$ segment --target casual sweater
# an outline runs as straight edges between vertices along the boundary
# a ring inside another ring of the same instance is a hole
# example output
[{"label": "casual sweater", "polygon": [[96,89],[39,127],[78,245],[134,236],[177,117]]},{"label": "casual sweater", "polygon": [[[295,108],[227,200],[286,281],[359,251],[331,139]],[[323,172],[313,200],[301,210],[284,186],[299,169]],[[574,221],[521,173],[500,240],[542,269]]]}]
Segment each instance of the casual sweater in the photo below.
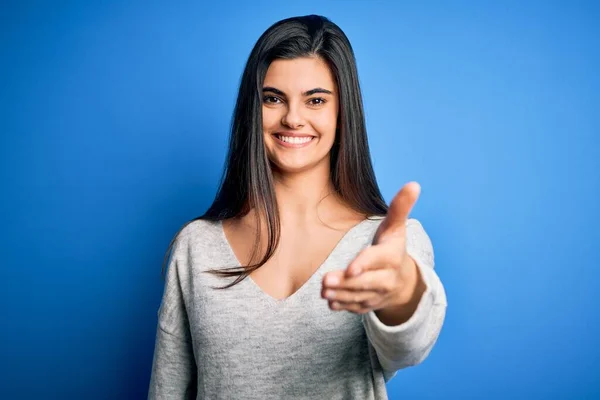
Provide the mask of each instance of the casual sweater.
[{"label": "casual sweater", "polygon": [[446,297],[442,284],[434,270],[434,257],[431,241],[418,220],[407,220],[406,251],[415,261],[426,285],[426,289],[413,315],[402,325],[388,326],[382,323],[373,311],[361,315],[347,311],[332,311],[320,294],[325,273],[346,268],[362,249],[370,245],[382,218],[373,217],[357,224],[346,233],[313,275],[290,297],[279,300],[268,295],[249,277],[229,289],[216,290],[231,281],[203,271],[210,269],[240,265],[224,233],[222,223],[197,220],[186,226],[177,237],[168,267],[162,300],[159,309],[154,353],[148,399],[211,399],[277,400],[310,399],[328,400],[347,399],[387,399],[386,383],[402,368],[418,364],[426,358],[437,339],[445,317]]}]

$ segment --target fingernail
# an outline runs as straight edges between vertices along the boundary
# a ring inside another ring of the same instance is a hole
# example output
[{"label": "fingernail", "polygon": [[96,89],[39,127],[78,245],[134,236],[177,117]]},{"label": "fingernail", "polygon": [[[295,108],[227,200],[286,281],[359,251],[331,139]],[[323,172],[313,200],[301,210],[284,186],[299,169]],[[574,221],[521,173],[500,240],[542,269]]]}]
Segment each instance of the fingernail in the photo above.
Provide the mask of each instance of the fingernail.
[{"label": "fingernail", "polygon": [[325,293],[325,297],[330,298],[334,298],[335,296],[335,291],[331,290],[326,290]]}]

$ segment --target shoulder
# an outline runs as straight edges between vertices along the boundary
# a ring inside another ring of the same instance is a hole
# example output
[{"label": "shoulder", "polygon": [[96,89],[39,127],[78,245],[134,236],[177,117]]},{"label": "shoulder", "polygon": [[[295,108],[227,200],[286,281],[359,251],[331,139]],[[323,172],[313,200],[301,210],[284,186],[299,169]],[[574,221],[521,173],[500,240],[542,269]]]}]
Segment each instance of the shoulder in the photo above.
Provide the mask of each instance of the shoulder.
[{"label": "shoulder", "polygon": [[221,225],[221,221],[212,221],[204,219],[195,219],[185,223],[181,229],[178,236],[186,239],[191,240],[217,234],[220,232]]},{"label": "shoulder", "polygon": [[211,221],[203,219],[195,219],[184,223],[175,236],[174,241],[174,253],[181,256],[187,253],[192,253],[205,248],[213,246],[220,241],[222,233],[221,222],[219,221]]},{"label": "shoulder", "polygon": [[415,258],[415,257],[433,268],[434,264],[434,253],[432,241],[419,220],[415,219],[408,219],[406,226],[406,245],[408,253]]}]

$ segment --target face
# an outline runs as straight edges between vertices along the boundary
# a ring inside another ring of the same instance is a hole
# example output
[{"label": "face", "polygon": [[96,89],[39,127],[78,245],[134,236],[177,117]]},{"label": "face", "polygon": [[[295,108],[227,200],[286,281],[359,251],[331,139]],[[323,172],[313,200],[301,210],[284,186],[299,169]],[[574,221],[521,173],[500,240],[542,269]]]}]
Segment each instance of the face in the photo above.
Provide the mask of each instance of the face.
[{"label": "face", "polygon": [[263,87],[263,102],[262,111],[264,140],[269,159],[279,172],[300,172],[319,166],[329,166],[329,154],[335,139],[338,114],[338,93],[334,77],[327,64],[319,58],[299,58],[288,60],[276,60],[271,63],[266,74]]}]

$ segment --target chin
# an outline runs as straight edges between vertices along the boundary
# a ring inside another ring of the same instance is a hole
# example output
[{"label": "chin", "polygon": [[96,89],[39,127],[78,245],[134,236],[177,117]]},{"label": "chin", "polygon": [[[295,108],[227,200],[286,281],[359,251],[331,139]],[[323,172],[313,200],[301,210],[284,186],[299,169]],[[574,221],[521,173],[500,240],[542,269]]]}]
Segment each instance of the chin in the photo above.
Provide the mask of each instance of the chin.
[{"label": "chin", "polygon": [[274,172],[289,174],[301,173],[309,170],[313,168],[315,164],[305,163],[286,163],[276,162],[270,161]]},{"label": "chin", "polygon": [[293,161],[289,160],[287,161],[279,159],[280,160],[270,160],[273,170],[280,173],[286,173],[293,174],[306,172],[315,169],[319,168],[325,164],[329,165],[329,158],[327,156],[318,160],[297,160]]}]

